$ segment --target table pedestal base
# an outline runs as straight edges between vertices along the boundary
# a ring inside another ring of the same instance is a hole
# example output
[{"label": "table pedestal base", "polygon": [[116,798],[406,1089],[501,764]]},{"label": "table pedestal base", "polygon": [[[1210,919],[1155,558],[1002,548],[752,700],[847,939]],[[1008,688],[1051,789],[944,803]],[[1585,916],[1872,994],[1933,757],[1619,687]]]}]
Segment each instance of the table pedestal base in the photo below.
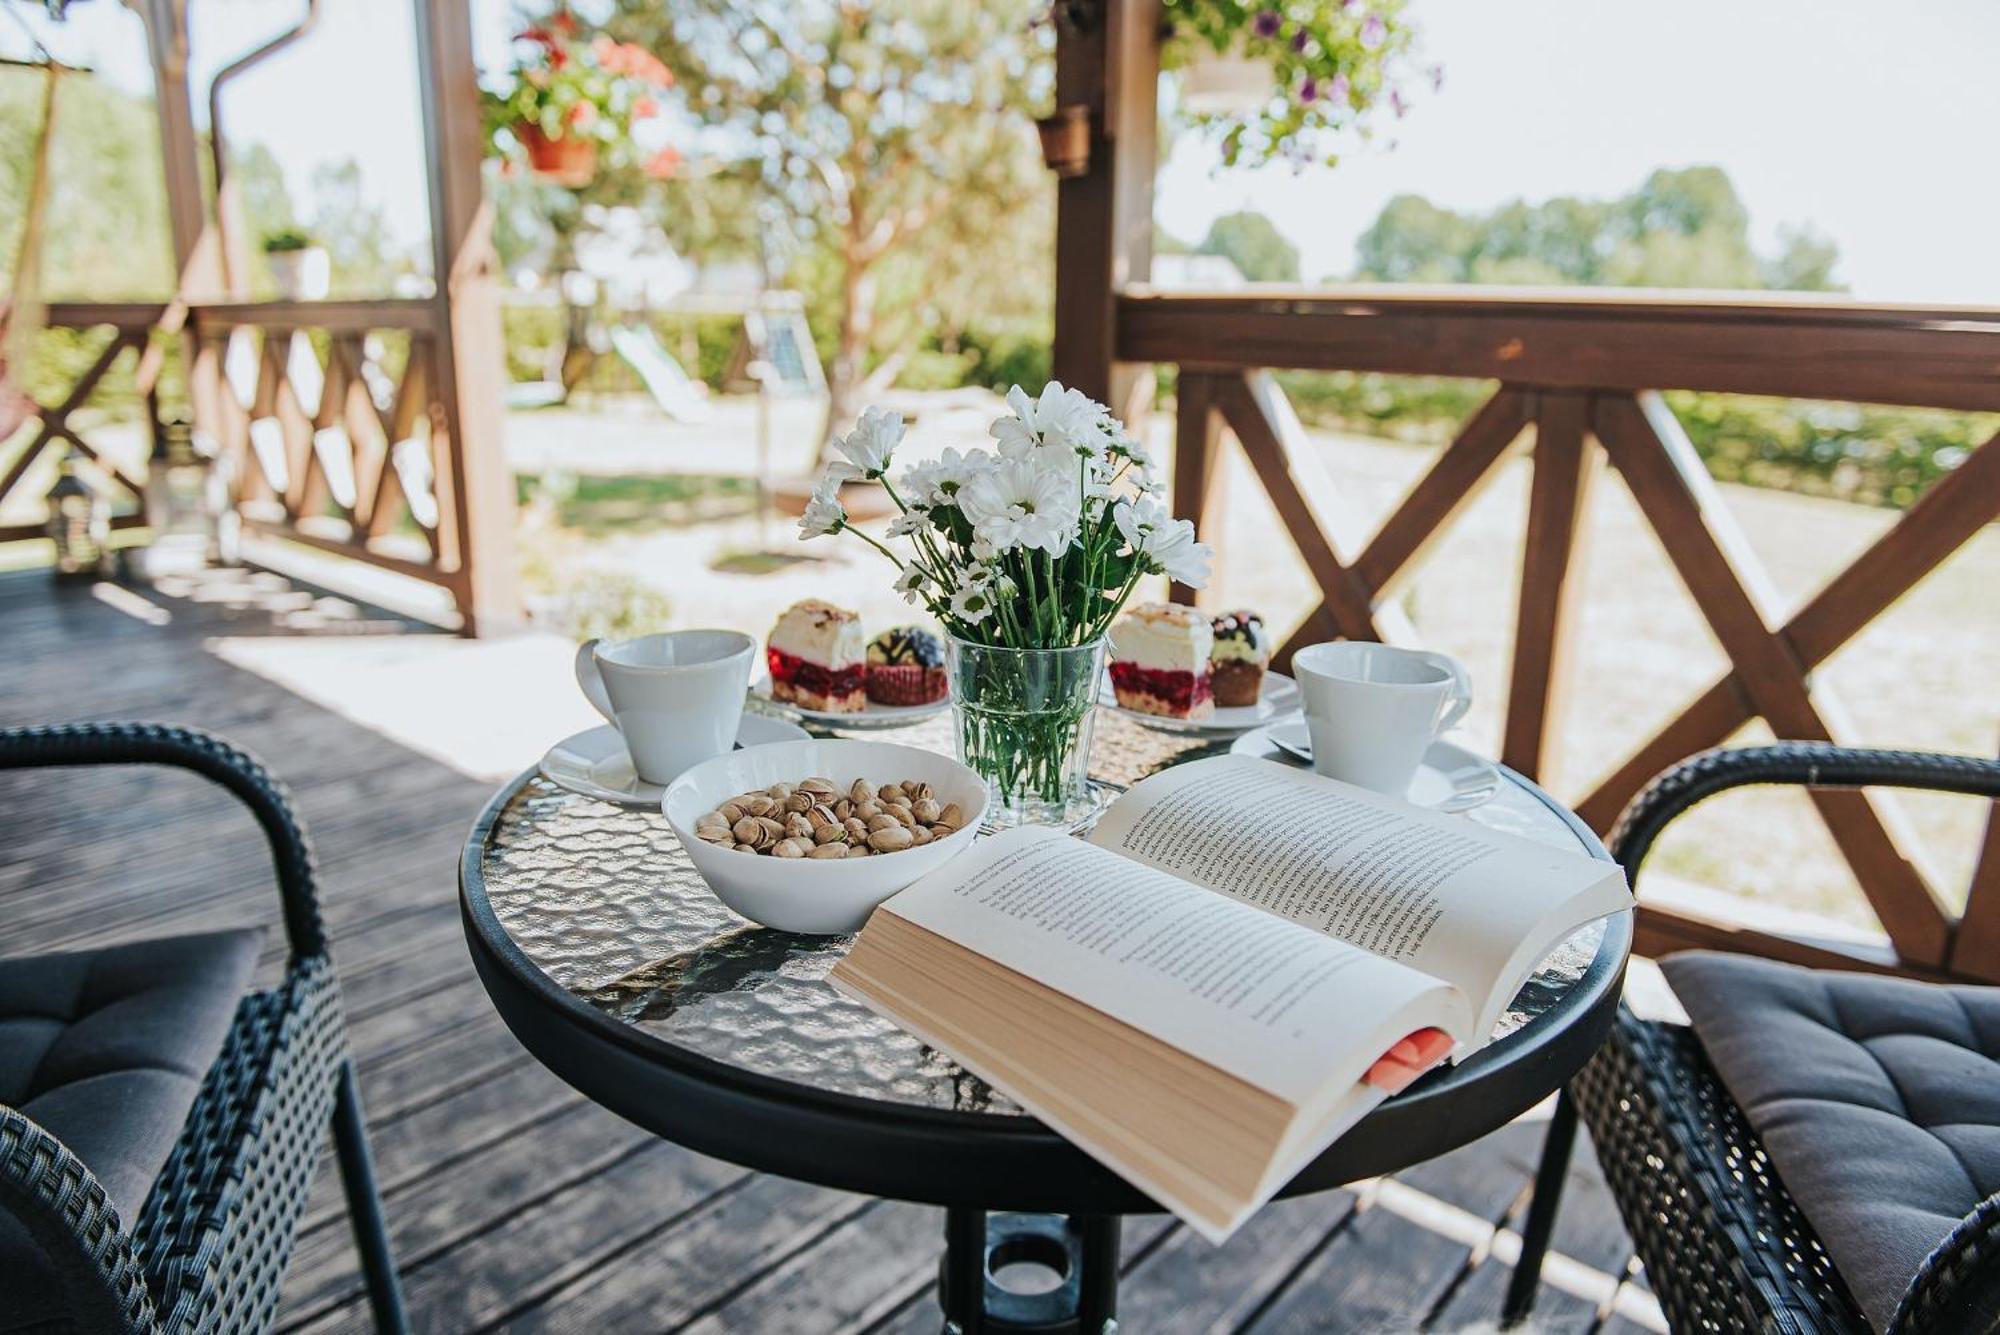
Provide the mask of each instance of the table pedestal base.
[{"label": "table pedestal base", "polygon": [[[1116,1215],[1069,1216],[1017,1213],[988,1213],[977,1209],[952,1208],[947,1211],[945,1255],[940,1264],[940,1298],[948,1335],[1114,1335],[1120,1221]],[[1045,1291],[1029,1293],[1004,1288],[995,1278],[1003,1269],[1023,1265],[1039,1266],[1057,1276],[1059,1282]]]}]

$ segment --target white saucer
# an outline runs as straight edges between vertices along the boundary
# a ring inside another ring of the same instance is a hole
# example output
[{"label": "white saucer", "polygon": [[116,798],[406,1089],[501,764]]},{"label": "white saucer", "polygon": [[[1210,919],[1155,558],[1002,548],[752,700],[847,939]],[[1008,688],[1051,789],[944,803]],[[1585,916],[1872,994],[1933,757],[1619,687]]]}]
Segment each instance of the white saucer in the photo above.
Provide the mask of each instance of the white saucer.
[{"label": "white saucer", "polygon": [[906,727],[921,722],[950,708],[950,693],[936,701],[918,705],[902,706],[883,705],[869,700],[860,711],[824,711],[807,709],[791,702],[779,701],[772,697],[770,677],[761,675],[750,686],[749,705],[767,716],[795,721],[814,728],[850,731],[876,731]]},{"label": "white saucer", "polygon": [[[1498,794],[1502,780],[1495,764],[1452,742],[1437,740],[1429,746],[1405,796],[1412,803],[1450,814],[1478,807]],[[1232,752],[1263,755],[1273,748],[1309,766],[1311,762],[1311,740],[1303,717],[1273,725],[1241,739],[1232,748]]]},{"label": "white saucer", "polygon": [[1107,672],[1100,702],[1103,707],[1156,731],[1221,738],[1239,735],[1297,714],[1301,706],[1299,689],[1293,679],[1281,673],[1267,671],[1263,678],[1259,701],[1251,706],[1217,707],[1210,716],[1198,719],[1175,718],[1145,713],[1119,706]]},{"label": "white saucer", "polygon": [[[558,786],[587,797],[628,808],[658,810],[666,786],[648,783],[638,778],[619,732],[608,723],[571,736],[551,747],[538,764],[541,775]],[[771,743],[808,739],[806,730],[786,721],[745,713],[740,724],[736,745],[738,750]]]}]

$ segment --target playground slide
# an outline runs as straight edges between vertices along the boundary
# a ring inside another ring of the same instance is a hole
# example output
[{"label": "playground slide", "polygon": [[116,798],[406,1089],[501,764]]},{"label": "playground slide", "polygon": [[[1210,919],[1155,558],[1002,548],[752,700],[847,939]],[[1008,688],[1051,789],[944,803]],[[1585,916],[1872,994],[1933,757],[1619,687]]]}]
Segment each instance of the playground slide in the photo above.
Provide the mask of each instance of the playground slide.
[{"label": "playground slide", "polygon": [[675,358],[666,350],[651,327],[640,325],[615,325],[609,331],[612,348],[637,374],[661,410],[675,420],[691,424],[707,421],[712,415],[712,408]]}]

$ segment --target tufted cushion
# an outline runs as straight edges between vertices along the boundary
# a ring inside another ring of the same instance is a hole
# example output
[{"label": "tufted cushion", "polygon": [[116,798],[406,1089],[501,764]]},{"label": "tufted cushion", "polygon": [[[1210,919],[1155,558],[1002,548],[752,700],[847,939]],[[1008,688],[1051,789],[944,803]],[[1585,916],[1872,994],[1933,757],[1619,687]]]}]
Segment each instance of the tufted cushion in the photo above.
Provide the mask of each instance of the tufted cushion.
[{"label": "tufted cushion", "polygon": [[[154,940],[90,951],[0,959],[0,1103],[15,1108],[65,1144],[98,1177],[124,1225],[130,1228],[185,1122],[201,1082],[220,1052],[257,959],[261,932],[237,930]],[[0,1211],[0,1298],[0,1331],[49,1315],[46,1262],[17,1222]]]},{"label": "tufted cushion", "polygon": [[1883,1330],[1926,1256],[1968,1212],[2000,1185],[2000,988],[1941,986],[1866,974],[1816,970],[1737,956],[1698,952],[1673,956],[1661,964],[1719,1075],[1762,1139],[1788,1190],[1823,1241],[1852,1294],[1877,1330]]}]

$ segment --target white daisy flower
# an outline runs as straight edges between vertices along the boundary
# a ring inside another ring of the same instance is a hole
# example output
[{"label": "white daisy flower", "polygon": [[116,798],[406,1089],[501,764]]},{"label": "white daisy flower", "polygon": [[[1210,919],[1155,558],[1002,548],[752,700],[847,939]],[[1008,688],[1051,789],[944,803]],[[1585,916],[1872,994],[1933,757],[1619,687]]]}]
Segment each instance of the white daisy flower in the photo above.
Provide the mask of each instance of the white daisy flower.
[{"label": "white daisy flower", "polygon": [[1000,553],[1025,546],[1059,556],[1074,540],[1080,518],[1080,497],[1074,480],[1066,470],[1023,459],[1003,463],[969,483],[961,495],[961,506],[977,534]]},{"label": "white daisy flower", "polygon": [[899,513],[891,523],[887,531],[887,536],[891,538],[906,537],[923,529],[929,521],[925,512],[918,508],[907,512]]},{"label": "white daisy flower", "polygon": [[930,581],[926,571],[915,565],[906,566],[894,585],[895,590],[911,605],[921,605],[928,600],[923,589]]},{"label": "white daisy flower", "polygon": [[955,591],[951,596],[949,604],[951,616],[969,625],[976,625],[994,612],[996,594],[993,586],[987,583],[968,583]]},{"label": "white daisy flower", "polygon": [[1212,548],[1195,540],[1194,526],[1190,521],[1172,518],[1164,505],[1150,497],[1133,502],[1120,502],[1113,509],[1114,521],[1130,548],[1151,568],[1167,574],[1174,581],[1196,588],[1204,587],[1209,577],[1213,556]]},{"label": "white daisy flower", "polygon": [[901,413],[879,407],[869,407],[862,412],[853,430],[846,436],[834,439],[834,447],[867,479],[877,479],[883,476],[895,448],[903,438],[906,428]]},{"label": "white daisy flower", "polygon": [[815,486],[798,525],[800,539],[804,540],[836,533],[845,527],[847,518],[844,508],[838,498],[839,487],[848,479],[836,465],[828,468]]},{"label": "white daisy flower", "polygon": [[999,443],[1001,458],[1015,462],[1032,457],[1042,448],[1051,447],[1100,461],[1108,444],[1107,430],[1111,422],[1108,411],[1079,391],[1065,388],[1059,381],[1048,381],[1038,399],[1032,399],[1018,386],[1011,387],[1006,398],[1012,415],[995,420],[988,431]]}]

